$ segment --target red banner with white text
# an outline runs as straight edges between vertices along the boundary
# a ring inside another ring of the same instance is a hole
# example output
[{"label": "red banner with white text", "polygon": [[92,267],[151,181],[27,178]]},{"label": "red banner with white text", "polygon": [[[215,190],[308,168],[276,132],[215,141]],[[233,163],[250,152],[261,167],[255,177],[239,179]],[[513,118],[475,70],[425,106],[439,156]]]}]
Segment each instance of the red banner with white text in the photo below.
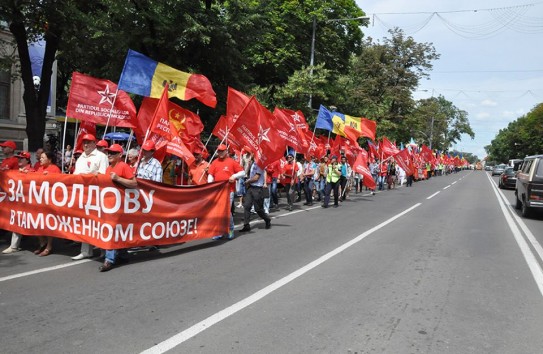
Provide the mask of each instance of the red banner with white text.
[{"label": "red banner with white text", "polygon": [[230,214],[229,185],[227,181],[208,184],[202,186],[176,187],[139,179],[137,188],[133,189],[124,188],[114,184],[107,175],[55,175],[23,174],[17,171],[0,172],[0,229],[10,230],[25,235],[50,236],[88,243],[103,249],[116,249],[134,247],[172,244],[208,238],[228,233]]}]

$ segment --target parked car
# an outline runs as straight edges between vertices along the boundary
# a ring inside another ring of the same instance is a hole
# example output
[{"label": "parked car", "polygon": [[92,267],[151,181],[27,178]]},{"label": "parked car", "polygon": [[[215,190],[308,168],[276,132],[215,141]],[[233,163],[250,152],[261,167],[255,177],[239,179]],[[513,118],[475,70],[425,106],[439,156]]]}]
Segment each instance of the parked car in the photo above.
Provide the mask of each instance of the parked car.
[{"label": "parked car", "polygon": [[498,164],[500,165],[496,165],[492,170],[491,176],[497,175],[501,175],[504,171],[507,166],[506,164]]},{"label": "parked car", "polygon": [[504,188],[510,188],[515,189],[516,185],[516,173],[513,167],[507,167],[504,172],[500,175],[498,184],[499,188],[503,189]]},{"label": "parked car", "polygon": [[515,190],[516,201],[515,208],[520,209],[522,216],[528,216],[534,208],[543,208],[543,155],[536,155],[525,157],[520,168],[517,172],[517,178]]}]

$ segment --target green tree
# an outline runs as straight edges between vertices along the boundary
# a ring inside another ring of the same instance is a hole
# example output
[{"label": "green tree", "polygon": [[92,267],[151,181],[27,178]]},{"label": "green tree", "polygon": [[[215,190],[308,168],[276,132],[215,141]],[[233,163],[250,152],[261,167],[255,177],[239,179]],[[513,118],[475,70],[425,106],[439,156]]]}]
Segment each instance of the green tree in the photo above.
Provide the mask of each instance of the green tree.
[{"label": "green tree", "polygon": [[343,94],[337,97],[341,108],[356,115],[361,115],[377,120],[378,124],[378,135],[385,135],[396,140],[407,140],[409,136],[409,127],[403,123],[413,110],[415,103],[412,97],[412,92],[419,86],[420,80],[428,76],[428,72],[432,69],[432,62],[440,57],[431,43],[418,43],[411,37],[406,36],[401,29],[395,29],[390,31],[391,38],[385,38],[381,41],[375,42],[372,38],[368,38],[364,43],[361,54],[356,56],[352,60],[350,70],[345,74],[348,78],[338,81],[345,84],[342,90]]}]

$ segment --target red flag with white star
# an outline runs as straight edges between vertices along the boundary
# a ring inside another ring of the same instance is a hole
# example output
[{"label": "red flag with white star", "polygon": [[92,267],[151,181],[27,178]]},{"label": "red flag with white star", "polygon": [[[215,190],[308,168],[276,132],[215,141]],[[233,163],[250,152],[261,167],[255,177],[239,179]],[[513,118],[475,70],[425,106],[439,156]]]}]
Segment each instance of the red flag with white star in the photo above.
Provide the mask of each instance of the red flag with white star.
[{"label": "red flag with white star", "polygon": [[257,101],[255,97],[251,97],[232,127],[230,133],[234,139],[247,146],[251,151],[255,153],[255,161],[259,167],[264,168],[269,164],[280,159],[284,154],[286,146],[286,142],[280,135],[277,130],[273,128],[272,122],[274,118],[272,113],[270,112]]},{"label": "red flag with white star", "polygon": [[74,118],[79,120],[92,122],[98,124],[120,127],[132,128],[136,127],[136,109],[131,99],[127,93],[118,89],[116,84],[108,80],[99,79],[76,72],[72,74],[72,81],[69,93],[68,101],[66,112],[67,117]]}]

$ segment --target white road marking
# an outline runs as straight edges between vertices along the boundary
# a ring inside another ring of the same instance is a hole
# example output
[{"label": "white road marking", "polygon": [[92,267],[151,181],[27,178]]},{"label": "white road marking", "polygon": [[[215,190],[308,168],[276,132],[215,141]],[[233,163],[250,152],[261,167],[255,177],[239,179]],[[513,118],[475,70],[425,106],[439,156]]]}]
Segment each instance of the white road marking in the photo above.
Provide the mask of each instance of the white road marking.
[{"label": "white road marking", "polygon": [[445,190],[451,187],[451,185],[449,185],[445,187],[442,189]]},{"label": "white road marking", "polygon": [[214,314],[185,330],[142,352],[147,354],[152,353],[163,353],[174,348],[203,331],[249,306],[294,280],[357,243],[378,230],[418,207],[422,203],[418,203],[413,206],[394,216],[383,222],[317,259],[277,281],[260,290],[246,298]]},{"label": "white road marking", "polygon": [[455,181],[450,184],[453,185],[457,183],[459,181]]},{"label": "white road marking", "polygon": [[543,272],[535,256],[524,238],[521,233],[510,214],[504,202],[500,197],[497,191],[497,187],[491,177],[487,175],[489,181],[493,187],[492,189],[495,194],[498,201],[501,209],[517,243],[527,263],[529,268],[542,296],[543,296]]},{"label": "white road marking", "polygon": [[439,191],[435,193],[426,198],[428,200],[432,198],[440,193],[440,191]]},{"label": "white road marking", "polygon": [[60,269],[65,268],[72,266],[78,265],[92,261],[91,259],[87,259],[83,260],[77,261],[72,261],[72,262],[54,266],[35,270],[17,274],[7,276],[0,278],[0,282],[33,275],[41,273]]}]

